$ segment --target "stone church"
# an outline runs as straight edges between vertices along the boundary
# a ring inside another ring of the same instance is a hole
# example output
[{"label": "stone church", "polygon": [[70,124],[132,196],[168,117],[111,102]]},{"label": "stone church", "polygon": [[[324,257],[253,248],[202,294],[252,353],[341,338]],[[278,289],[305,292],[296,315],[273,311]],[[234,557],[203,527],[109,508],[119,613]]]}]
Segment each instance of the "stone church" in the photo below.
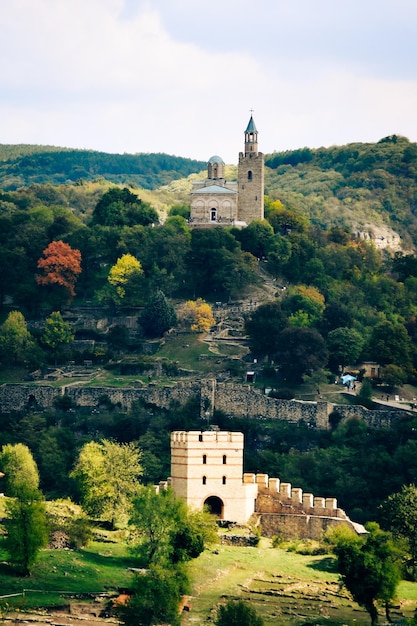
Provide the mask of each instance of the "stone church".
[{"label": "stone church", "polygon": [[237,226],[244,227],[254,220],[264,218],[264,155],[258,149],[258,133],[252,114],[244,134],[244,152],[239,152],[238,171],[238,181],[226,181],[225,176],[225,162],[218,156],[213,156],[209,159],[207,178],[203,181],[195,181],[190,196],[190,226],[195,227],[222,226]]}]

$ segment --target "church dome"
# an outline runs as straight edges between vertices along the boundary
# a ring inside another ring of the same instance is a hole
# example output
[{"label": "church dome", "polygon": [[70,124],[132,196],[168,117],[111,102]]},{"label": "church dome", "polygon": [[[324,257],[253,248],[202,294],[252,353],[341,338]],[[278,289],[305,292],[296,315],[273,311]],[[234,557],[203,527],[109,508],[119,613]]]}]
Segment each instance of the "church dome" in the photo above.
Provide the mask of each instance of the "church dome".
[{"label": "church dome", "polygon": [[209,164],[213,164],[217,163],[218,164],[225,165],[224,161],[223,160],[220,156],[215,155],[211,157],[208,162]]}]

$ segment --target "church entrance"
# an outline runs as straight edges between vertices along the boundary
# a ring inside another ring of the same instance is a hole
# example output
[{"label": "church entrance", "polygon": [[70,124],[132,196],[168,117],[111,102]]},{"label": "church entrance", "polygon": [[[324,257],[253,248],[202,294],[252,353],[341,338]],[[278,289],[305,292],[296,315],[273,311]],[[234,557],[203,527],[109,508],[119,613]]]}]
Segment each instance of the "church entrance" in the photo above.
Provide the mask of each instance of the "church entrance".
[{"label": "church entrance", "polygon": [[210,496],[205,500],[204,505],[208,507],[210,513],[214,515],[219,519],[223,519],[224,510],[224,506],[223,502],[219,497],[215,496]]}]

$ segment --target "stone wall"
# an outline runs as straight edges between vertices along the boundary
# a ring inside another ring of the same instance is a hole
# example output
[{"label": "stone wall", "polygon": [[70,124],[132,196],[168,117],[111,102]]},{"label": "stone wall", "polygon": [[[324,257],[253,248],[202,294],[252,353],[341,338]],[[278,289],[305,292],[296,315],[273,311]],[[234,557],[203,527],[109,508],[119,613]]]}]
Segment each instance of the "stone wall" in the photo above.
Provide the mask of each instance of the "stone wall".
[{"label": "stone wall", "polygon": [[310,493],[303,493],[302,489],[292,487],[291,483],[283,483],[277,478],[270,478],[265,474],[244,474],[243,479],[245,484],[252,482],[258,484],[258,492],[255,512],[262,530],[262,535],[269,537],[280,535],[286,539],[310,539],[321,540],[324,532],[331,526],[344,525],[359,533],[367,532],[362,526],[351,521],[343,510],[338,507],[337,500],[332,497],[317,497]]},{"label": "stone wall", "polygon": [[307,402],[292,400],[286,400],[271,398],[252,386],[248,385],[237,385],[225,383],[215,383],[215,408],[233,416],[242,417],[254,417],[279,419],[291,422],[303,421],[319,428],[326,429],[329,425],[328,417],[329,413],[329,404],[325,402]]},{"label": "stone wall", "polygon": [[260,522],[263,536],[272,537],[276,535],[280,535],[285,539],[311,539],[319,541],[323,538],[323,535],[328,528],[331,527],[344,525],[353,529],[352,523],[348,520],[337,518],[318,516],[289,514],[260,514]]},{"label": "stone wall", "polygon": [[40,408],[46,409],[52,406],[55,399],[66,394],[78,405],[84,407],[98,407],[101,396],[106,396],[113,402],[128,411],[134,402],[142,400],[167,409],[173,401],[183,405],[192,397],[199,397],[201,417],[209,418],[214,409],[220,410],[232,417],[264,418],[284,420],[294,424],[301,421],[323,430],[330,428],[329,415],[336,410],[342,419],[353,417],[361,418],[370,426],[376,428],[389,428],[400,419],[415,414],[409,411],[399,409],[383,410],[368,410],[361,406],[334,405],[323,401],[315,402],[306,402],[295,400],[284,400],[271,398],[252,386],[218,382],[213,379],[204,379],[200,381],[188,381],[162,386],[152,383],[138,387],[121,388],[109,387],[85,387],[81,384],[56,387],[45,385],[13,384],[4,384],[0,386],[0,412],[10,412],[22,410],[35,403]]}]

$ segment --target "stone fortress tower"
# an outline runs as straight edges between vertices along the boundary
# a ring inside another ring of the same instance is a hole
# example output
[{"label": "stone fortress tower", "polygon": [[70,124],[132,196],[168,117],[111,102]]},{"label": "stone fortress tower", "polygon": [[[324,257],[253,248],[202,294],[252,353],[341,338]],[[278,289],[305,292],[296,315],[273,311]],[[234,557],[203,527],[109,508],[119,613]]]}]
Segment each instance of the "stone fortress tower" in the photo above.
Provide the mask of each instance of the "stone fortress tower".
[{"label": "stone fortress tower", "polygon": [[255,219],[264,219],[264,155],[258,151],[258,134],[252,114],[245,132],[244,152],[239,153],[238,181],[226,181],[225,176],[225,162],[218,156],[213,156],[209,159],[207,177],[204,181],[197,181],[193,183],[193,188],[190,195],[190,227],[227,226],[233,225],[244,227]]},{"label": "stone fortress tower", "polygon": [[242,432],[224,432],[212,430],[203,432],[195,431],[184,432],[178,431],[171,433],[171,477],[170,482],[176,496],[184,499],[190,507],[200,509],[205,505],[220,519],[231,520],[243,523],[247,521],[255,510],[255,500],[258,487],[254,484],[245,485],[242,478],[244,441]]},{"label": "stone fortress tower", "polygon": [[159,484],[163,486],[169,484],[177,497],[182,497],[190,508],[201,509],[206,505],[219,520],[244,524],[251,518],[259,523],[264,535],[271,536],[278,534],[288,537],[320,539],[324,530],[330,526],[344,524],[359,534],[366,532],[363,526],[351,521],[344,511],[339,508],[335,498],[316,497],[310,493],[303,493],[302,489],[292,487],[291,483],[282,483],[279,478],[271,478],[265,474],[243,474],[243,461],[244,439],[243,433],[214,430],[207,431],[175,431],[171,433],[171,476],[167,483]]}]

